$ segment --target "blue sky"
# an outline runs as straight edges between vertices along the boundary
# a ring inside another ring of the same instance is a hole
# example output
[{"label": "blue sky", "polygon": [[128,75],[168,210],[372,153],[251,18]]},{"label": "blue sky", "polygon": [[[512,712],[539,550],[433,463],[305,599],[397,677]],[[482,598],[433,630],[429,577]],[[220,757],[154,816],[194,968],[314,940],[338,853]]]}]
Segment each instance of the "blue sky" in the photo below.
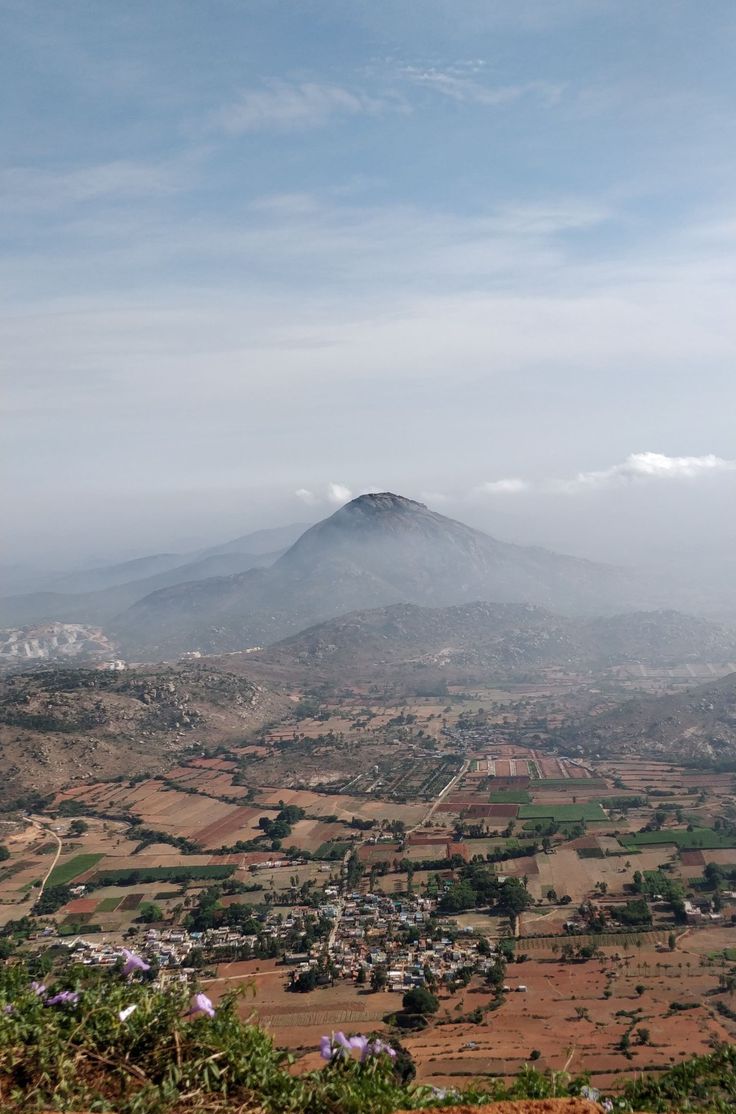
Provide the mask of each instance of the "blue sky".
[{"label": "blue sky", "polygon": [[671,517],[710,528],[723,520],[734,497],[734,249],[736,245],[735,7],[725,2],[594,0],[115,0],[0,0],[0,221],[2,232],[0,335],[6,398],[9,552],[99,553],[171,548],[277,521],[318,517],[349,494],[375,487],[396,489],[508,536],[594,554],[626,531],[677,540]]}]

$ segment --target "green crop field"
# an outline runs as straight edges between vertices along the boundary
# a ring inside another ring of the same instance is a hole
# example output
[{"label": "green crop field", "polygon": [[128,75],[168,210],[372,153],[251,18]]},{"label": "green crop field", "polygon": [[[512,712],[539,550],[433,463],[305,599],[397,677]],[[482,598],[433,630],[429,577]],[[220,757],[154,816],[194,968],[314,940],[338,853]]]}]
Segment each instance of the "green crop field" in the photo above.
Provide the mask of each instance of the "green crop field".
[{"label": "green crop field", "polygon": [[95,911],[97,913],[114,912],[120,904],[122,899],[119,895],[115,897],[109,897],[101,900],[98,904]]},{"label": "green crop field", "polygon": [[521,805],[519,811],[519,819],[523,820],[548,819],[556,822],[603,821],[607,820],[606,814],[597,802],[590,802],[577,804]]},{"label": "green crop field", "polygon": [[335,861],[341,859],[351,845],[350,843],[337,841],[328,841],[324,843],[314,852],[313,857],[316,859]]},{"label": "green crop field", "polygon": [[104,856],[100,853],[88,853],[75,856],[66,862],[56,866],[51,873],[48,884],[52,886],[68,884],[75,878],[89,870],[99,862]]},{"label": "green crop field", "polygon": [[529,804],[532,798],[528,792],[524,790],[498,790],[491,793],[489,799],[491,803]]},{"label": "green crop field", "polygon": [[692,831],[684,829],[667,829],[656,831],[632,833],[619,838],[624,847],[653,846],[673,844],[682,850],[736,848],[736,836],[719,832],[706,828],[697,828]]},{"label": "green crop field", "polygon": [[96,885],[133,885],[158,881],[181,882],[228,878],[235,872],[235,865],[217,865],[185,866],[179,866],[138,868],[98,871],[91,881]]}]

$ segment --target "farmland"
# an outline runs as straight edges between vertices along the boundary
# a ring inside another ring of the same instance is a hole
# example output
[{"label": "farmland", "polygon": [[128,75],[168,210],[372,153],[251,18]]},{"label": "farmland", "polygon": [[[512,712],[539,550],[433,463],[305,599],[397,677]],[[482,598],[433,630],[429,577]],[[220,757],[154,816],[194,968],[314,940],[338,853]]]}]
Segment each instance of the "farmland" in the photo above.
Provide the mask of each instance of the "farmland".
[{"label": "farmland", "polygon": [[[78,780],[63,787],[33,826],[21,816],[11,817],[1,838],[11,857],[0,865],[0,927],[29,915],[60,838],[63,848],[49,885],[61,890],[58,909],[33,919],[63,940],[85,939],[98,948],[134,941],[165,967],[194,963],[211,996],[252,984],[254,995],[241,1002],[309,1067],[318,1037],[331,1030],[382,1029],[401,1004],[401,991],[368,985],[373,967],[384,965],[396,976],[411,971],[420,942],[428,964],[443,939],[468,956],[473,972],[467,985],[456,985],[438,960],[439,1012],[424,1031],[405,1035],[423,1081],[443,1085],[473,1073],[512,1073],[536,1049],[540,1066],[560,1069],[574,1048],[574,1067],[608,1083],[629,1068],[662,1067],[686,1053],[736,1035],[726,1010],[736,1007],[725,984],[736,948],[736,849],[732,773],[692,769],[632,755],[555,753],[552,730],[570,712],[601,698],[573,678],[549,676],[535,683],[468,689],[454,684],[442,700],[354,688],[308,698],[294,685],[280,720],[217,751],[178,754],[153,777]],[[517,916],[459,890],[462,900],[453,912],[441,906],[446,893],[480,868],[501,886],[511,879],[527,895]],[[511,948],[504,995],[496,1001],[474,956],[480,941],[491,951]],[[328,949],[334,972],[305,994],[288,990],[289,978],[305,963],[317,963]],[[314,920],[307,945],[292,925]],[[223,936],[202,937],[210,920]]]}]

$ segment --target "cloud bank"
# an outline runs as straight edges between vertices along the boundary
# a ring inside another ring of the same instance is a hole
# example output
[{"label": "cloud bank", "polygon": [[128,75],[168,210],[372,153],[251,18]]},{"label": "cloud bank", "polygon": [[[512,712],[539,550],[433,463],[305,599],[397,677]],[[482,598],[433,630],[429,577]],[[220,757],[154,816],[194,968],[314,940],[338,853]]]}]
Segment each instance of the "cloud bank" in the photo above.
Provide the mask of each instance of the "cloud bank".
[{"label": "cloud bank", "polygon": [[482,483],[475,489],[478,493],[490,495],[516,495],[535,490],[545,493],[575,494],[580,492],[601,490],[639,483],[658,481],[690,481],[718,474],[736,471],[736,461],[723,458],[711,453],[700,456],[672,456],[650,451],[629,454],[623,461],[604,469],[579,472],[575,477],[568,479],[547,479],[535,483],[519,478],[505,478]]}]

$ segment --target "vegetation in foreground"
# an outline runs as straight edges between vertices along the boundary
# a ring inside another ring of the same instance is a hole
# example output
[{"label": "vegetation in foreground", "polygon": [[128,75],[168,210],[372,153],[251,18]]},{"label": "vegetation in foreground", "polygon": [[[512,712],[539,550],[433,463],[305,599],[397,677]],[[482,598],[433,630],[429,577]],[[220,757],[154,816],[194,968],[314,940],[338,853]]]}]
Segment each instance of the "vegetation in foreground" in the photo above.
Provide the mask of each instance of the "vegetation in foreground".
[{"label": "vegetation in foreground", "polygon": [[615,1100],[598,1095],[584,1078],[526,1069],[509,1085],[489,1078],[461,1092],[411,1084],[415,1072],[410,1057],[397,1041],[362,1035],[327,1034],[321,1042],[322,1070],[293,1074],[293,1058],[275,1048],[270,1037],[257,1025],[241,1021],[236,1010],[237,995],[229,995],[215,1008],[207,997],[178,982],[161,991],[150,983],[147,964],[130,953],[126,963],[106,972],[74,967],[49,986],[35,980],[25,964],[6,964],[0,971],[0,1108],[4,1111],[115,1111],[119,1114],[180,1114],[185,1111],[223,1111],[322,1114],[386,1114],[400,1108],[425,1108],[509,1098],[539,1098],[580,1094],[600,1099],[605,1110],[698,1111],[723,1112],[733,1110],[736,1102],[736,1046],[722,1046],[708,1056],[690,1060],[654,1079],[632,1081]]}]

